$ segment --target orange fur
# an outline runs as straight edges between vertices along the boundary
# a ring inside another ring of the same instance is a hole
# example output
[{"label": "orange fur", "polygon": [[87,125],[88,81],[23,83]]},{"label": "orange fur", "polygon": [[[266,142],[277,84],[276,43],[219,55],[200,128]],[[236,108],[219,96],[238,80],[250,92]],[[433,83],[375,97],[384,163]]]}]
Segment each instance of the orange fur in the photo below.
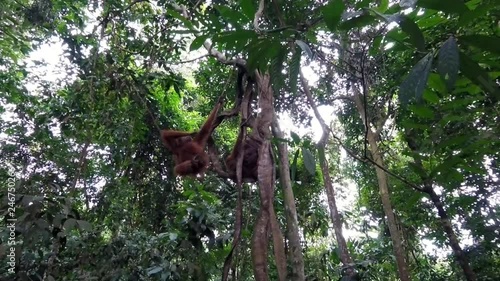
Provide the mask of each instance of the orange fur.
[{"label": "orange fur", "polygon": [[174,159],[176,164],[174,170],[176,175],[185,176],[195,176],[199,174],[203,175],[209,164],[209,158],[207,154],[204,150],[207,142],[212,132],[215,119],[218,111],[222,105],[222,100],[219,100],[218,104],[214,108],[203,125],[199,132],[192,137],[193,133],[181,131],[167,130],[161,130],[161,138],[163,143],[174,155]]}]

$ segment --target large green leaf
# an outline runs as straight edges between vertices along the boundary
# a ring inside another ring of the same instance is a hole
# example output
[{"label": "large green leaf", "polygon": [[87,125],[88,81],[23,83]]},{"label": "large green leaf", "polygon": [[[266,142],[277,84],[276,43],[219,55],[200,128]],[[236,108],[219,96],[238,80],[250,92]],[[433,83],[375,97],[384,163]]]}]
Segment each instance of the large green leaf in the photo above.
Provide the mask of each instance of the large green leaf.
[{"label": "large green leaf", "polygon": [[389,0],[381,0],[379,6],[378,6],[375,8],[377,11],[382,13],[386,12],[389,6]]},{"label": "large green leaf", "polygon": [[195,33],[196,31],[196,29],[192,23],[192,22],[187,19],[182,15],[174,9],[167,9],[167,14],[175,18],[180,20],[185,26],[187,28],[192,32]]},{"label": "large green leaf", "polygon": [[[435,104],[439,102],[440,99],[438,95],[433,91],[429,89],[426,89],[423,94],[423,98],[428,102],[431,104]],[[429,80],[430,82],[430,79]]]},{"label": "large green leaf", "polygon": [[445,83],[448,90],[451,91],[453,88],[458,77],[459,65],[459,50],[455,39],[452,35],[448,40],[444,42],[439,51],[437,69],[438,72]]},{"label": "large green leaf", "polygon": [[466,12],[461,14],[460,17],[458,24],[461,26],[465,26],[471,22],[475,21],[475,20],[488,14],[491,9],[497,8],[499,4],[497,0],[493,0],[491,1],[481,1],[484,2],[479,5],[480,6],[475,7],[475,9],[466,11]]},{"label": "large green leaf", "polygon": [[208,36],[209,35],[200,35],[202,36],[197,36],[193,41],[190,46],[190,51],[193,51],[198,49],[203,46],[204,42],[207,40]]},{"label": "large green leaf", "polygon": [[354,28],[361,28],[376,22],[376,18],[373,16],[369,14],[366,13],[348,20],[341,23],[339,27],[339,29],[343,30],[348,31]]},{"label": "large green leaf", "polygon": [[215,5],[214,8],[218,10],[223,18],[228,22],[235,28],[237,29],[241,29],[242,28],[241,23],[248,23],[248,19],[244,14],[237,10],[232,9],[227,6],[219,5]]},{"label": "large green leaf", "polygon": [[410,40],[413,45],[420,51],[424,51],[425,49],[425,40],[423,35],[417,24],[412,20],[406,16],[402,15],[399,15],[397,20],[399,25],[403,31],[404,32],[410,36]]},{"label": "large green leaf", "polygon": [[453,155],[455,156],[450,156],[446,158],[443,162],[437,165],[431,172],[431,176],[433,176],[439,173],[448,173],[455,169],[458,164],[463,163],[464,160],[458,155]]},{"label": "large green leaf", "polygon": [[256,33],[252,30],[237,30],[235,31],[228,31],[217,34],[214,38],[213,37],[214,43],[219,43],[223,45],[225,45],[229,44],[235,47],[237,42],[242,42],[246,44],[251,40],[257,38],[257,37]]},{"label": "large green leaf", "polygon": [[499,54],[500,56],[500,37],[496,36],[490,36],[478,34],[474,35],[461,36],[458,40],[465,42],[470,45],[477,47],[483,50],[491,52],[495,54]]},{"label": "large green leaf", "polygon": [[251,21],[253,20],[256,10],[256,9],[254,5],[254,1],[250,0],[241,0],[240,3],[241,8],[244,15]]},{"label": "large green leaf", "polygon": [[283,64],[287,56],[288,51],[288,47],[282,47],[277,55],[272,58],[271,57],[271,62],[270,73],[272,81],[272,86],[275,93],[280,93],[280,90],[283,88],[284,84],[284,76],[282,73],[283,68]]},{"label": "large green leaf", "polygon": [[305,164],[306,169],[311,175],[315,175],[316,167],[316,163],[315,158],[311,151],[307,148],[306,147],[302,147],[302,153],[304,161],[304,166]]},{"label": "large green leaf", "polygon": [[265,71],[268,67],[268,62],[272,60],[276,56],[278,56],[283,47],[282,46],[280,41],[268,39],[252,40],[247,47],[248,53],[247,66],[251,71],[258,68]]},{"label": "large green leaf", "polygon": [[419,61],[413,68],[405,79],[400,86],[399,93],[399,99],[402,104],[406,104],[413,98],[420,100],[425,89],[430,71],[432,63],[433,57],[433,53],[429,53]]},{"label": "large green leaf", "polygon": [[410,108],[417,116],[427,119],[434,119],[435,117],[434,112],[432,109],[425,105],[417,104],[419,105],[411,105]]},{"label": "large green leaf", "polygon": [[498,87],[490,78],[487,72],[468,56],[462,52],[460,52],[460,69],[463,74],[472,81],[481,87],[484,91],[492,94],[496,99],[500,99],[500,91]]},{"label": "large green leaf", "polygon": [[371,45],[369,49],[369,54],[372,56],[377,56],[380,51],[380,47],[383,37],[384,36],[378,36],[374,38]]},{"label": "large green leaf", "polygon": [[295,94],[297,90],[298,77],[299,75],[300,69],[301,53],[301,49],[298,47],[296,47],[289,64],[289,81],[290,93]]},{"label": "large green leaf", "polygon": [[420,51],[425,51],[425,40],[423,35],[420,29],[416,23],[411,19],[404,15],[399,14],[391,15],[383,14],[372,8],[371,11],[381,18],[385,20],[386,22],[390,23],[394,21],[398,23],[404,33],[410,36],[410,42]]},{"label": "large green leaf", "polygon": [[84,220],[77,220],[78,228],[83,231],[92,231],[92,224],[91,224],[88,222]]},{"label": "large green leaf", "polygon": [[77,226],[77,220],[72,218],[68,218],[63,224],[64,230],[67,233],[71,233],[69,232]]},{"label": "large green leaf", "polygon": [[292,139],[293,144],[298,145],[301,141],[301,140],[300,136],[296,133],[292,131],[291,130],[290,135]]},{"label": "large green leaf", "polygon": [[322,8],[323,20],[324,18],[325,23],[330,31],[334,32],[336,30],[337,26],[340,21],[342,14],[345,10],[345,6],[342,0],[330,0],[329,3]]},{"label": "large green leaf", "polygon": [[[426,90],[430,88],[434,91],[443,95],[445,95],[449,92],[446,86],[445,82],[438,73],[430,73],[428,80],[427,85],[428,86]],[[435,102],[439,101],[439,97],[438,100],[434,100],[434,102]],[[424,93],[424,98],[425,96],[425,91]]]}]

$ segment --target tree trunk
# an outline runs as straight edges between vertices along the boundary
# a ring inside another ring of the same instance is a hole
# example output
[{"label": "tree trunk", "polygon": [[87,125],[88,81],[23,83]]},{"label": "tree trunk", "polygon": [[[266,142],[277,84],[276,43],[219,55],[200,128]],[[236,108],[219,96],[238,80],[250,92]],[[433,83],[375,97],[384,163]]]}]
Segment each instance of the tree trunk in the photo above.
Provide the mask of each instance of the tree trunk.
[{"label": "tree trunk", "polygon": [[[289,276],[290,280],[297,281],[304,281],[305,279],[303,254],[302,253],[302,247],[300,241],[297,212],[295,202],[289,170],[288,146],[283,142],[277,142],[280,165],[280,181],[283,192],[285,211],[287,226],[287,236],[289,240],[289,259],[291,262],[291,270],[292,268],[291,276]],[[273,133],[276,138],[284,138],[283,134],[280,128],[276,115],[274,115],[273,124]]]},{"label": "tree trunk", "polygon": [[401,234],[398,229],[390,198],[388,184],[388,177],[384,170],[379,167],[385,167],[385,165],[377,143],[378,135],[371,129],[370,124],[366,124],[366,115],[365,108],[361,99],[361,93],[357,90],[356,86],[352,86],[355,90],[354,99],[358,111],[367,131],[367,136],[369,147],[373,160],[377,165],[375,168],[379,187],[379,191],[385,216],[386,216],[391,238],[393,245],[393,249],[396,260],[399,276],[402,281],[409,281],[411,278],[408,270],[408,266],[405,257],[405,253],[401,237]]},{"label": "tree trunk", "polygon": [[[340,250],[340,258],[343,264],[346,268],[347,274],[349,276],[354,276],[356,273],[352,265],[352,259],[348,251],[347,245],[344,237],[342,231],[342,221],[336,205],[335,194],[329,171],[328,163],[324,157],[320,157],[320,165],[324,181],[328,204],[330,212],[330,216],[332,221],[338,246]],[[324,146],[320,148],[324,151]]]},{"label": "tree trunk", "polygon": [[[407,280],[411,280],[408,270],[407,263],[405,259],[405,253],[401,238],[401,234],[398,229],[396,221],[391,204],[388,186],[388,178],[386,172],[375,166],[379,186],[379,190],[384,212],[387,218],[387,220],[391,238],[393,243],[393,248],[396,260],[400,279],[404,281]],[[370,144],[370,148],[373,159],[377,165],[384,168],[384,163],[382,157],[378,151],[378,145],[372,132],[368,132],[368,139]]]},{"label": "tree trunk", "polygon": [[253,236],[251,241],[252,247],[252,259],[254,267],[254,275],[256,281],[265,281],[269,280],[268,273],[268,252],[269,238],[268,231],[270,226],[272,229],[273,243],[276,265],[280,281],[286,280],[286,262],[283,238],[275,215],[273,206],[274,196],[275,172],[270,141],[272,134],[270,129],[274,119],[273,94],[270,82],[269,74],[260,74],[257,70],[256,75],[256,80],[258,88],[260,113],[259,111],[256,121],[258,125],[257,130],[259,137],[262,141],[258,151],[258,182],[260,202],[260,211],[255,223]]},{"label": "tree trunk", "polygon": [[448,238],[449,243],[457,260],[463,271],[465,276],[468,281],[476,281],[477,278],[469,263],[468,259],[459,244],[459,242],[446,211],[441,201],[440,197],[436,194],[434,190],[430,184],[426,184],[425,188],[425,192],[429,195],[431,200],[437,209],[443,227],[446,234]]},{"label": "tree trunk", "polygon": [[345,239],[342,232],[342,221],[336,204],[335,195],[335,190],[334,190],[327,161],[325,156],[325,147],[330,135],[330,129],[325,122],[318,110],[310,91],[309,86],[301,71],[300,73],[301,83],[310,105],[323,130],[322,137],[318,145],[320,152],[320,166],[324,182],[330,214],[335,233],[336,238],[340,251],[340,257],[341,261],[346,268],[347,275],[353,277],[357,274],[352,266],[352,258],[349,253]]},{"label": "tree trunk", "polygon": [[[470,281],[476,281],[477,277],[471,267],[465,254],[461,248],[457,237],[454,231],[448,215],[440,198],[434,191],[431,179],[427,177],[424,167],[419,157],[415,157],[414,163],[420,171],[419,175],[424,183],[424,187],[423,192],[427,193],[437,210],[441,222],[449,242],[449,244],[453,251],[455,257],[462,269],[467,280]],[[405,136],[406,140],[411,151],[418,155],[418,146],[412,137],[409,131]]]}]

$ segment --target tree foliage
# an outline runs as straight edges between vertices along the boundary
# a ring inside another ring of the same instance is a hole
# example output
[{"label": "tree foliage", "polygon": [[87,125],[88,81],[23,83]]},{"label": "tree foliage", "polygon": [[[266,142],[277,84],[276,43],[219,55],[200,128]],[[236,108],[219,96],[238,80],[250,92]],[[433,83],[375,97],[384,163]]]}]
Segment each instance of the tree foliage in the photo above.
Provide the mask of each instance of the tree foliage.
[{"label": "tree foliage", "polygon": [[[395,280],[400,276],[393,256],[391,235],[380,197],[373,157],[369,151],[367,131],[371,125],[378,134],[377,144],[389,179],[389,194],[397,224],[402,236],[408,271],[412,280],[496,280],[500,275],[499,242],[500,115],[498,2],[493,0],[345,1],[261,1],[130,1],[6,0],[0,8],[0,186],[2,229],[0,233],[0,280],[101,280],[218,280],[233,239],[237,192],[234,182],[209,172],[203,182],[174,177],[172,155],[160,145],[159,130],[165,127],[195,132],[222,93],[230,109],[237,93],[234,62],[243,58],[250,73],[255,70],[270,74],[276,114],[292,120],[281,125],[287,138],[272,138],[272,149],[276,158],[280,142],[288,145],[292,188],[296,205],[307,280]],[[254,280],[250,249],[252,233],[259,211],[259,189],[249,184],[243,191],[242,240],[231,271],[232,280]],[[320,167],[323,158],[327,161],[352,264],[344,264],[332,225]],[[335,112],[323,148],[312,141],[318,132],[304,133],[300,128],[315,129],[310,108],[323,105]],[[234,118],[223,123],[212,136],[222,157],[232,149],[239,127]],[[433,196],[437,195],[476,279],[467,274],[449,238]],[[278,176],[273,203],[283,230],[290,212],[284,198],[285,186]],[[57,48],[64,53],[55,64],[33,58],[36,51],[55,52]],[[360,88],[365,114],[361,119],[351,96]],[[269,279],[278,280],[277,263],[269,253]],[[301,71],[308,68],[312,87],[306,90],[300,79]],[[313,106],[304,91],[313,92]],[[289,280],[298,280],[289,267]],[[345,273],[354,268],[356,277]]]}]

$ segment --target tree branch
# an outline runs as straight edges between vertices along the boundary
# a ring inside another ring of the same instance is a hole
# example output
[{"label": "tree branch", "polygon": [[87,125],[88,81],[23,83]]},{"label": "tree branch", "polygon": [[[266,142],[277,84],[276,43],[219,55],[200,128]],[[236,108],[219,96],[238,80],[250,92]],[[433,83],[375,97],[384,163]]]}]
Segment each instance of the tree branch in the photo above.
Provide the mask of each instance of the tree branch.
[{"label": "tree branch", "polygon": [[259,29],[259,20],[262,16],[264,9],[265,0],[260,0],[258,9],[255,14],[253,23],[254,27],[254,31],[255,29],[256,33]]}]

